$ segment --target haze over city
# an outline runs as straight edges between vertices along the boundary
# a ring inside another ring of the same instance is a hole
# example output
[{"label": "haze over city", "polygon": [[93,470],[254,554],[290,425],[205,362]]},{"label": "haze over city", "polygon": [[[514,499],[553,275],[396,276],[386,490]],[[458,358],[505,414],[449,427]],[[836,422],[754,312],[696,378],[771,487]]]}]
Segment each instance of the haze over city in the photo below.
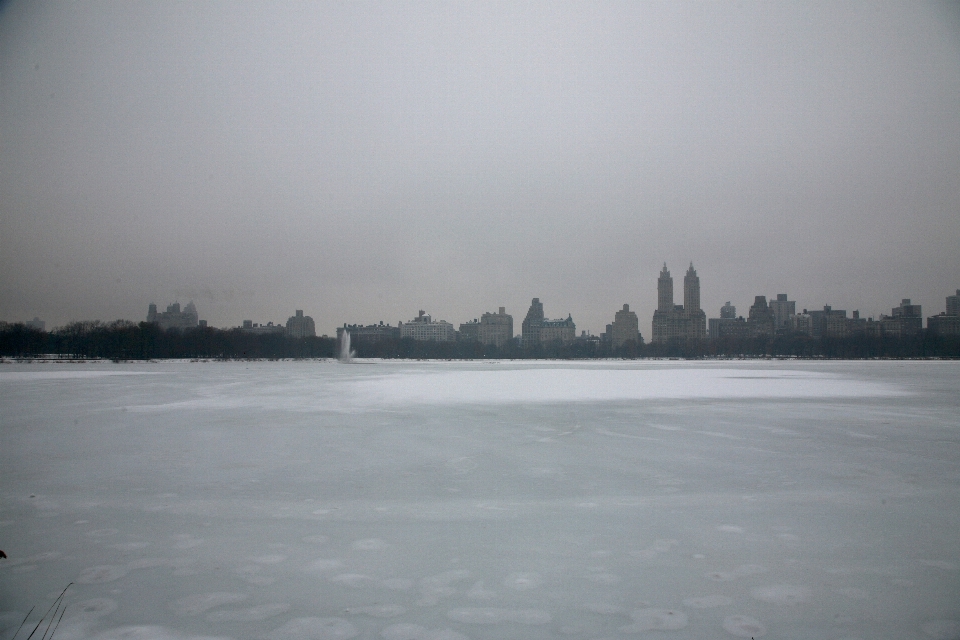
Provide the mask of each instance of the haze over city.
[{"label": "haze over city", "polygon": [[745,312],[755,296],[788,292],[799,308],[831,305],[878,317],[908,297],[932,316],[960,282],[960,4],[881,4],[525,3],[521,4],[361,3],[278,4],[34,3],[12,1],[0,6],[0,321],[42,317],[50,327],[81,319],[144,319],[148,303],[194,302],[211,326],[284,320],[299,308],[314,318],[320,334],[346,322],[408,321],[420,309],[457,324],[503,306],[519,320],[535,296],[552,319],[572,315],[579,328],[599,333],[625,302],[635,310],[648,337],[662,262],[680,275],[693,260],[702,282],[702,308],[712,317],[728,299]]}]

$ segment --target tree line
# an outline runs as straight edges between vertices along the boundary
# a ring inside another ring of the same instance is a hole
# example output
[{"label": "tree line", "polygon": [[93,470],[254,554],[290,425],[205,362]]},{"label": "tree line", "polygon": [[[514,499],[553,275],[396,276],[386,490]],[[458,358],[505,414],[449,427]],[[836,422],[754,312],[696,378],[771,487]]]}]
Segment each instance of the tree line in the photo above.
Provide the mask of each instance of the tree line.
[{"label": "tree line", "polygon": [[[917,334],[905,337],[875,336],[826,337],[818,338],[798,334],[759,338],[723,338],[715,340],[676,340],[663,344],[630,342],[614,350],[609,343],[595,341],[526,345],[515,339],[499,347],[472,342],[420,342],[410,338],[381,340],[377,342],[356,341],[353,346],[357,357],[397,359],[525,359],[530,358],[563,359],[618,358],[788,357],[853,359],[888,358],[960,357],[960,336],[942,336],[924,330]],[[177,358],[245,359],[318,358],[337,357],[339,349],[335,338],[321,337],[292,338],[281,334],[254,334],[237,328],[223,329],[208,327],[162,330],[156,323],[120,321],[106,323],[98,321],[74,322],[49,332],[17,324],[0,323],[0,356],[26,358],[52,354],[63,358],[99,358],[117,360],[143,360]]]}]

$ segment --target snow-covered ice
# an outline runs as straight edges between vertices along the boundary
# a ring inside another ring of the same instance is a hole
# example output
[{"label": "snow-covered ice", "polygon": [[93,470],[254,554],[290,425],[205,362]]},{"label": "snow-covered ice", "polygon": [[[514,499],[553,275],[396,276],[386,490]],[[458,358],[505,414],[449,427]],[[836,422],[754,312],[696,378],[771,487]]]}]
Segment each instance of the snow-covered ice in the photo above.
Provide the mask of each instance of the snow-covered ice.
[{"label": "snow-covered ice", "polygon": [[659,361],[649,362],[385,362],[46,363],[0,364],[0,546],[10,557],[0,561],[0,638],[8,638],[32,605],[45,610],[71,581],[58,638],[196,639],[479,638],[960,638],[960,362]]}]

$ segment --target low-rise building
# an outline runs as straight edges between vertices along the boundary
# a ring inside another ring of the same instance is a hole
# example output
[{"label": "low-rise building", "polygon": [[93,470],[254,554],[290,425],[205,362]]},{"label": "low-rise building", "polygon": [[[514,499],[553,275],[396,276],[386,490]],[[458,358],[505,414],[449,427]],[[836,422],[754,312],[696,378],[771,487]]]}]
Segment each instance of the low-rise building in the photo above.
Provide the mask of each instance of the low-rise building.
[{"label": "low-rise building", "polygon": [[460,324],[457,336],[457,340],[464,342],[480,342],[480,320],[475,319],[469,322]]},{"label": "low-rise building", "polygon": [[276,334],[281,335],[285,333],[285,327],[278,323],[269,322],[266,324],[260,324],[254,323],[250,320],[243,320],[242,322],[241,331],[258,335],[267,335]]},{"label": "low-rise building", "polygon": [[712,318],[709,320],[710,326],[710,335],[711,339],[745,339],[751,337],[751,327],[742,316],[738,318]]},{"label": "low-rise building", "polygon": [[417,318],[407,323],[399,323],[400,333],[401,338],[410,338],[420,341],[452,342],[456,340],[456,330],[452,324],[443,320],[433,321],[431,316],[420,310]]},{"label": "low-rise building", "polygon": [[568,318],[563,320],[554,320],[544,319],[541,325],[539,335],[541,344],[550,344],[558,341],[564,344],[568,344],[574,341],[576,337],[576,327],[572,318],[568,313]]},{"label": "low-rise building", "polygon": [[346,332],[350,334],[352,344],[372,344],[384,341],[395,340],[399,340],[400,336],[400,330],[399,326],[395,327],[380,321],[379,324],[364,325],[354,324],[345,324],[341,327],[337,327],[337,337],[338,343],[342,344],[343,333]]},{"label": "low-rise building", "polygon": [[45,322],[38,317],[34,317],[32,320],[28,320],[24,323],[27,328],[33,329],[41,331],[45,331]]}]

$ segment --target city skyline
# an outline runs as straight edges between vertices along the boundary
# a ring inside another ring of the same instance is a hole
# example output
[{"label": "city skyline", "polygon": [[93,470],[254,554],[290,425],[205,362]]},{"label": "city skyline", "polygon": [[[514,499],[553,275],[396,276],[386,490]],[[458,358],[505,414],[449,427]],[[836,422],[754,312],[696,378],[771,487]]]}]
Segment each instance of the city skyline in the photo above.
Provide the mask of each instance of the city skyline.
[{"label": "city skyline", "polygon": [[664,261],[680,273],[692,259],[701,277],[702,307],[711,317],[727,299],[746,309],[755,296],[788,292],[801,308],[841,307],[877,317],[905,298],[935,310],[960,279],[960,51],[960,4],[744,4],[662,3],[372,4],[50,4],[13,0],[0,6],[0,319],[42,318],[49,328],[80,319],[140,319],[145,303],[193,302],[212,326],[234,326],[243,319],[277,322],[303,307],[323,334],[346,322],[407,321],[419,308],[455,323],[504,306],[519,319],[534,295],[548,303],[553,318],[572,314],[578,328],[597,333],[628,303],[649,337],[657,274]]},{"label": "city skyline", "polygon": [[[830,313],[837,305],[807,306],[788,299],[788,294],[782,293],[771,295],[768,303],[766,294],[756,295],[748,313],[737,313],[737,305],[727,300],[713,316],[700,307],[700,279],[691,260],[683,282],[683,305],[675,305],[672,277],[665,262],[658,275],[656,308],[650,319],[650,331],[644,334],[642,319],[639,323],[641,341],[666,343],[675,338],[688,339],[716,338],[719,325],[726,319],[752,322],[755,308],[763,300],[763,313],[769,312],[771,325],[770,332],[779,331],[781,327],[790,327],[791,316]],[[480,332],[488,332],[483,327],[486,322],[500,323],[499,317],[510,319],[507,326],[513,327],[512,314],[506,312],[506,307],[499,305],[497,314],[486,311],[474,318],[459,319],[435,318],[421,309],[413,320],[406,321],[406,333],[402,333],[405,322],[399,319],[396,324],[397,334],[417,339],[436,340],[435,329],[425,327],[439,323],[450,334],[440,340],[453,339],[465,325],[475,325]],[[298,308],[293,316],[289,317],[286,322],[256,321],[245,318],[238,324],[219,325],[222,329],[239,328],[256,333],[282,332],[285,328],[289,333],[292,322],[297,327],[291,335],[340,336],[345,327],[369,328],[377,325],[395,327],[393,322],[381,320],[369,321],[345,320],[329,332],[315,328],[314,319]],[[624,303],[623,308],[613,312],[613,318],[600,332],[575,326],[570,312],[565,319],[551,320],[544,315],[544,303],[534,297],[523,323],[528,325],[534,313],[534,342],[540,342],[539,333],[541,325],[553,323],[558,329],[569,322],[573,331],[564,341],[584,335],[600,336],[616,327],[617,319],[631,317],[630,323],[637,323],[638,315],[629,309],[629,303]],[[163,328],[187,328],[195,326],[208,326],[208,321],[200,316],[193,300],[189,300],[182,312],[179,301],[168,304],[165,312],[158,313],[157,304],[150,302],[146,316],[146,322],[157,322]],[[941,315],[957,315],[960,296],[959,288],[955,293],[944,296],[943,308],[928,309],[925,316],[921,311],[923,305],[906,298],[901,298],[901,308],[911,304],[915,308],[917,317],[923,318]],[[851,316],[847,317],[848,309],[835,311],[844,319],[875,321],[897,315],[898,309],[890,305],[891,313],[866,314],[857,309],[850,310]],[[9,323],[21,322],[30,327],[44,330],[47,321],[34,315],[33,319],[0,320]],[[495,329],[498,337],[490,342],[499,346],[506,338],[502,329]],[[96,320],[108,322],[115,319],[89,318],[82,320]],[[413,330],[419,323],[425,323],[421,332]],[[308,322],[309,331],[300,328],[301,322]],[[813,333],[819,337],[822,328],[817,328]],[[518,330],[512,337],[519,337],[524,334]],[[662,329],[656,329],[659,316]],[[793,331],[799,330],[794,321]],[[423,331],[432,331],[429,337]],[[131,321],[129,317],[117,319]],[[59,324],[49,327],[53,331]],[[709,331],[706,325],[709,319]]]}]

